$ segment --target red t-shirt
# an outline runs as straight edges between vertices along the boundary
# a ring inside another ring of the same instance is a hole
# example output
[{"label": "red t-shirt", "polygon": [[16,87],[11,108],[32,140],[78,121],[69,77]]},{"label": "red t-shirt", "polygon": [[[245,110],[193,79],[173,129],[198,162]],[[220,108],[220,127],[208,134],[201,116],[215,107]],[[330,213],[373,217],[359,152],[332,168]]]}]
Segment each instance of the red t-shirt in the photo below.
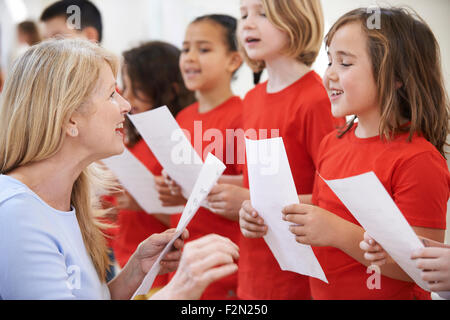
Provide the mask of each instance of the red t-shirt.
[{"label": "red t-shirt", "polygon": [[[243,141],[239,142],[230,135],[231,131],[241,128],[242,107],[242,100],[238,97],[234,96],[212,110],[205,113],[198,113],[199,104],[196,103],[184,109],[177,115],[176,119],[180,127],[190,133],[192,146],[204,161],[209,151],[226,164],[225,175],[241,175],[242,165],[237,164],[238,150],[238,143],[242,144]],[[205,208],[201,207],[196,214],[187,227],[189,231],[190,236],[187,242],[197,239],[208,234],[215,233],[231,239],[234,243],[238,244],[240,231],[238,222],[232,221],[213,213]],[[235,273],[213,283],[206,289],[201,298],[204,300],[213,300],[236,299],[237,279],[237,274]],[[172,227],[176,227],[181,215],[173,215],[171,218]],[[230,150],[234,150],[234,155],[230,158]],[[213,143],[217,143],[215,149]]]},{"label": "red t-shirt", "polygon": [[[315,72],[311,71],[293,84],[278,93],[267,93],[267,82],[258,85],[248,93],[244,101],[244,128],[248,137],[252,139],[264,139],[279,136],[283,138],[293,177],[296,186],[297,194],[311,194],[313,189],[315,163],[319,146],[322,139],[335,128],[329,98],[320,78]],[[240,255],[238,275],[238,297],[243,299],[311,299],[308,277],[289,271],[282,271],[278,263],[267,245],[263,239],[250,239],[240,235]],[[244,171],[244,186],[248,187],[247,167]],[[252,135],[252,128],[258,132],[257,136]],[[271,132],[271,129],[278,129],[279,133]]]},{"label": "red t-shirt", "polygon": [[[400,134],[388,143],[377,137],[362,139],[355,137],[355,126],[340,139],[336,137],[338,132],[333,132],[324,139],[320,147],[317,170],[324,179],[339,179],[374,171],[411,226],[441,229],[446,228],[446,207],[449,196],[450,178],[446,162],[434,146],[422,137],[414,136],[411,142],[407,142],[408,134]],[[401,281],[381,276],[381,289],[368,290],[367,281],[370,275],[366,267],[348,255],[334,247],[314,247],[313,249],[327,277],[329,284],[310,278],[311,289],[314,299],[406,299],[421,298],[413,293],[419,288],[413,283]],[[321,178],[317,178],[312,199],[314,204],[333,213],[346,220],[358,225],[357,221]]]},{"label": "red t-shirt", "polygon": [[[135,251],[140,243],[153,234],[163,232],[169,228],[153,216],[143,211],[120,210],[118,214],[118,220],[117,222],[118,228],[113,247],[115,257],[122,269],[125,266],[131,256]],[[139,160],[156,176],[161,175],[162,168],[149,148],[142,138],[130,151]],[[164,286],[168,281],[168,275],[158,275],[155,280],[152,287],[156,288]]]}]

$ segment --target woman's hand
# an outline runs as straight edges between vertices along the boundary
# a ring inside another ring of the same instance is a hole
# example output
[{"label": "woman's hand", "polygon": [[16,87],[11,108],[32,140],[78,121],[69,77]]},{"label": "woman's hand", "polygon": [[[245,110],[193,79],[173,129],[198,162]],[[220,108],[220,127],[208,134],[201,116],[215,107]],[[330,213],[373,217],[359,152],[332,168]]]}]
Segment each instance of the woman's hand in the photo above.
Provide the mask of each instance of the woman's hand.
[{"label": "woman's hand", "polygon": [[184,205],[188,202],[187,201],[182,194],[181,187],[166,174],[163,169],[163,176],[155,176],[155,187],[159,195],[159,199],[164,207],[167,207]]},{"label": "woman's hand", "polygon": [[[141,243],[136,251],[135,256],[139,262],[140,268],[144,276],[148,273],[164,248],[172,239],[176,231],[175,229],[169,229],[162,233],[152,235]],[[160,263],[161,267],[159,274],[162,274],[176,270],[179,263],[184,242],[189,236],[188,230],[185,230],[179,239],[175,240],[173,244],[173,249],[167,253]]]},{"label": "woman's hand", "polygon": [[313,246],[334,246],[336,239],[340,236],[338,233],[340,225],[343,220],[334,214],[328,211],[316,206],[305,204],[294,204],[283,208],[282,213],[283,220],[291,222],[294,224],[289,227],[289,231],[294,234],[297,242]]},{"label": "woman's hand", "polygon": [[228,239],[217,235],[211,234],[186,244],[177,272],[168,285],[152,296],[151,299],[177,299],[188,300],[199,299],[206,288],[213,282],[237,271],[237,265],[233,262],[239,258],[239,251],[238,246]]},{"label": "woman's hand", "polygon": [[265,225],[264,221],[253,208],[250,201],[248,200],[243,202],[242,206],[239,213],[239,222],[241,231],[244,236],[248,238],[260,238],[266,235],[268,229],[267,225]]},{"label": "woman's hand", "polygon": [[422,280],[428,282],[430,290],[435,292],[450,291],[450,246],[429,239],[421,238],[424,243],[427,247],[419,249],[412,253],[411,259],[416,260],[416,267],[423,271],[421,273]]},{"label": "woman's hand", "polygon": [[249,199],[249,190],[245,188],[230,184],[216,184],[212,189],[208,195],[207,200],[211,210],[215,213],[228,219],[235,221],[239,221],[239,211],[244,201]]},{"label": "woman's hand", "polygon": [[[158,258],[160,254],[165,247],[172,239],[175,233],[175,229],[171,229],[159,234],[154,234],[142,242],[138,247],[125,266],[117,276],[112,280],[108,284],[112,299],[116,300],[129,299],[139,286]],[[175,271],[179,264],[181,255],[181,249],[184,243],[183,240],[188,238],[189,234],[186,229],[178,240],[174,240],[172,251],[168,252],[162,260],[160,264],[160,274]]]}]

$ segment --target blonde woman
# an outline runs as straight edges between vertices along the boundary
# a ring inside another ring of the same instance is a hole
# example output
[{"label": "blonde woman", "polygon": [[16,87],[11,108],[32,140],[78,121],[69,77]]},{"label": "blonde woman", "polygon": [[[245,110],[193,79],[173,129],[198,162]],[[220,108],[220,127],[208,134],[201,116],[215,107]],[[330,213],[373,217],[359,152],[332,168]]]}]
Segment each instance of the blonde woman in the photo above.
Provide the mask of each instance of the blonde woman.
[{"label": "blonde woman", "polygon": [[[0,109],[0,299],[129,299],[153,264],[161,251],[173,236],[174,230],[154,235],[142,242],[120,274],[107,284],[104,279],[109,263],[105,241],[101,228],[95,217],[102,213],[94,196],[98,186],[107,187],[104,174],[94,163],[99,160],[122,152],[124,148],[121,127],[130,106],[115,90],[118,61],[115,57],[95,44],[82,40],[49,40],[29,49],[15,64],[5,84]],[[175,248],[161,263],[163,272],[178,270],[171,282],[151,298],[157,299],[197,299],[211,282],[236,271],[237,267],[232,260],[238,259],[238,248],[229,240],[213,234],[187,245],[180,260],[183,241],[179,238],[175,243]]]}]

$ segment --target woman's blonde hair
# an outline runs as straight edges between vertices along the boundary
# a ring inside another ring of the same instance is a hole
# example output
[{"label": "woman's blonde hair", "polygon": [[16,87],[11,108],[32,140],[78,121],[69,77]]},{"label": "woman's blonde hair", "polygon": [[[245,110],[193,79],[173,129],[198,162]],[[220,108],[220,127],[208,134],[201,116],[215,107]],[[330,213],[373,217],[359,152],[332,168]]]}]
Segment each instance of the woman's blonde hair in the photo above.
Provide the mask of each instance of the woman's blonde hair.
[{"label": "woman's blonde hair", "polygon": [[[98,82],[100,70],[106,61],[116,76],[119,65],[117,57],[95,44],[85,40],[67,39],[46,41],[32,47],[16,61],[6,82],[0,104],[0,174],[6,174],[22,166],[50,158],[60,150],[65,138],[65,128],[71,116],[75,111],[84,109]],[[104,180],[104,170],[94,163],[84,170],[76,180],[71,195],[71,204],[75,209],[83,239],[100,279],[104,282],[110,264],[105,237],[101,230],[104,226],[97,218],[105,213],[100,208],[98,198],[95,194],[98,186],[109,188],[109,180]]]},{"label": "woman's blonde hair", "polygon": [[[398,132],[409,132],[408,141],[416,134],[422,135],[439,150],[442,155],[446,156],[444,149],[449,131],[449,111],[450,105],[443,78],[439,45],[432,31],[425,21],[412,9],[391,7],[379,9],[380,27],[376,28],[369,27],[368,23],[373,13],[369,8],[358,8],[345,14],[333,25],[325,39],[328,48],[336,32],[342,27],[351,23],[358,23],[367,37],[367,50],[371,59],[373,72],[381,108],[380,135],[388,141]],[[356,118],[354,118],[339,135],[342,136],[351,129]],[[405,119],[409,121],[408,125],[401,125]]]},{"label": "woman's blonde hair", "polygon": [[[316,59],[319,53],[322,44],[324,31],[324,21],[323,12],[320,0],[261,0],[267,17],[272,24],[287,34],[289,38],[289,42],[285,52],[283,53],[308,66],[312,65]],[[239,43],[240,50],[243,55],[245,60],[254,72],[261,72],[265,67],[265,61],[256,61],[249,58],[241,43]]]}]

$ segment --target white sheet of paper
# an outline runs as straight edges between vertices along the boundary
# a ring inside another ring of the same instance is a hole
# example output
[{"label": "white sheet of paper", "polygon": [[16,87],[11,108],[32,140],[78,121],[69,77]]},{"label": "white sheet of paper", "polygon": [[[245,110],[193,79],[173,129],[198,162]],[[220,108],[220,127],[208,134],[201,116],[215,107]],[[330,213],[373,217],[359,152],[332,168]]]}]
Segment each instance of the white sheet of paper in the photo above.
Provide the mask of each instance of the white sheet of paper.
[{"label": "white sheet of paper", "polygon": [[322,178],[367,232],[372,237],[380,244],[399,265],[417,284],[425,290],[429,290],[427,283],[422,280],[420,274],[421,271],[415,266],[415,262],[410,258],[413,251],[424,246],[411,227],[374,172],[369,172],[364,174],[343,179],[331,180],[326,180]]},{"label": "white sheet of paper", "polygon": [[158,197],[158,193],[155,188],[155,182],[154,175],[126,148],[122,154],[102,160],[102,161],[113,173],[122,185],[133,197],[140,206],[148,213],[174,214],[182,212],[185,206],[169,207],[163,207]]},{"label": "white sheet of paper", "polygon": [[295,237],[289,230],[290,223],[282,219],[282,210],[285,206],[299,203],[299,201],[284,145],[282,138],[275,138],[264,140],[252,140],[246,139],[246,146],[248,173],[251,201],[252,205],[263,219],[268,227],[268,233],[263,237],[282,269],[317,278],[328,283],[325,275],[310,245],[296,243]]},{"label": "white sheet of paper", "polygon": [[159,162],[171,178],[181,186],[184,197],[188,198],[192,191],[203,164],[202,160],[196,152],[167,107],[163,106],[152,110],[134,115],[127,115],[137,129]]},{"label": "white sheet of paper", "polygon": [[137,295],[142,295],[147,293],[150,289],[160,269],[160,262],[162,259],[172,247],[173,243],[183,232],[196,213],[200,206],[200,204],[207,196],[225,169],[226,168],[224,164],[212,154],[209,154],[201,170],[190,197],[189,198],[176,229],[175,236],[166,246],[144,279],[140,286],[133,295],[132,299]]}]

